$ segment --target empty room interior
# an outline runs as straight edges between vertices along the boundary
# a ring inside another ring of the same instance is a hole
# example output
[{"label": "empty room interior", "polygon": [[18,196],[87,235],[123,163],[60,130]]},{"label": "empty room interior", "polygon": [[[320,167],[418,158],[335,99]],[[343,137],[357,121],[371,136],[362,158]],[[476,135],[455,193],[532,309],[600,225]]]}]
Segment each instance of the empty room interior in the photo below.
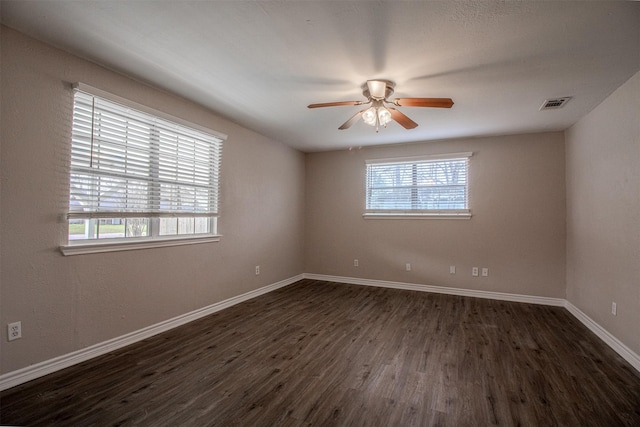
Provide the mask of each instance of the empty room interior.
[{"label": "empty room interior", "polygon": [[428,426],[536,425],[593,426],[640,425],[640,1],[539,2],[466,1],[26,1],[1,0],[0,101],[0,425],[10,425]]}]

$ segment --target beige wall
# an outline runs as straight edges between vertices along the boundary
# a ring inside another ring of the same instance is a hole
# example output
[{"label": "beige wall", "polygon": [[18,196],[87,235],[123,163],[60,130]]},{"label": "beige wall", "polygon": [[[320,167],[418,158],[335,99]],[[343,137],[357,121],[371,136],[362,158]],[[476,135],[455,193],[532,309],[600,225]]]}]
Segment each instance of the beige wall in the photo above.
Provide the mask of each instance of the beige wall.
[{"label": "beige wall", "polygon": [[[431,142],[309,154],[305,155],[226,120],[189,101],[155,89],[2,27],[1,41],[0,212],[0,271],[1,373],[5,373],[95,344],[304,272],[567,299],[640,354],[640,226],[640,73],[564,134],[560,132]],[[69,84],[77,80],[230,135],[224,147],[222,176],[221,243],[64,257],[57,250],[66,237],[66,225],[60,218],[67,208],[69,144],[72,96]],[[474,151],[470,166],[470,192],[471,220],[363,220],[365,159]],[[6,323],[22,320],[24,338],[7,343]],[[472,266],[490,268],[489,278],[470,276]],[[610,316],[611,300],[618,303],[618,317]],[[254,276],[254,266],[261,265],[261,276]],[[449,275],[449,265],[457,266],[457,274]],[[405,263],[412,263],[412,272],[404,271]],[[567,142],[565,187],[565,137]]]},{"label": "beige wall", "polygon": [[[305,271],[309,273],[343,276],[560,298],[565,298],[565,207],[564,140],[562,132],[454,140],[307,154],[306,161],[307,178],[305,258]],[[470,164],[469,198],[473,216],[470,220],[408,219],[363,219],[365,196],[365,160],[370,159],[474,151]],[[489,268],[489,277],[471,277],[472,266]],[[449,265],[458,267],[455,275],[449,275]],[[412,272],[405,271],[405,263],[412,263]],[[359,267],[353,267],[353,259],[359,259]]]},{"label": "beige wall", "polygon": [[[567,297],[569,301],[620,340],[636,354],[640,354],[640,106],[640,76],[639,72],[566,132],[567,182]],[[617,316],[611,314],[611,302],[617,302]]]},{"label": "beige wall", "polygon": [[[303,273],[304,181],[304,156],[295,150],[240,127],[188,101],[154,89],[2,27],[1,42],[1,234],[0,263],[1,372],[5,373],[116,337],[243,293]],[[68,194],[67,160],[69,149],[72,96],[69,83],[80,81],[229,135],[223,151],[220,231],[224,236],[220,242],[187,246],[63,257],[57,248],[65,239],[67,228],[59,219],[66,209]],[[9,343],[6,339],[6,323],[22,321],[23,338]],[[261,276],[255,276],[254,265],[261,265]]]}]

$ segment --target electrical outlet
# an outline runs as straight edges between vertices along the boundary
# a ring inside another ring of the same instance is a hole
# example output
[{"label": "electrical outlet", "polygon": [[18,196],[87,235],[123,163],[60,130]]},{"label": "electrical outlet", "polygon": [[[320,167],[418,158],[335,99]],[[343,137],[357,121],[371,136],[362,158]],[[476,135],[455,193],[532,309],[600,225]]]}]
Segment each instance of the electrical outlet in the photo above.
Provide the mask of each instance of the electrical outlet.
[{"label": "electrical outlet", "polygon": [[21,326],[21,322],[19,320],[18,322],[10,323],[8,325],[8,341],[11,341],[22,338]]},{"label": "electrical outlet", "polygon": [[358,259],[354,259],[354,262],[353,263],[354,267],[358,267],[359,266],[359,262]]},{"label": "electrical outlet", "polygon": [[479,275],[479,271],[478,267],[473,267],[472,270],[472,276],[477,277]]},{"label": "electrical outlet", "polygon": [[455,274],[456,272],[456,267],[453,265],[451,265],[450,268],[449,272],[451,273],[449,274]]},{"label": "electrical outlet", "polygon": [[617,314],[617,306],[616,302],[612,302],[611,309],[611,311],[612,315],[616,316]]},{"label": "electrical outlet", "polygon": [[483,268],[482,267],[481,274],[484,277],[488,277],[489,275],[489,269],[487,268]]},{"label": "electrical outlet", "polygon": [[259,275],[260,273],[260,267],[259,265],[255,267],[255,275]]},{"label": "electrical outlet", "polygon": [[411,265],[410,263],[406,263],[406,267],[405,265],[406,271],[411,271]]}]

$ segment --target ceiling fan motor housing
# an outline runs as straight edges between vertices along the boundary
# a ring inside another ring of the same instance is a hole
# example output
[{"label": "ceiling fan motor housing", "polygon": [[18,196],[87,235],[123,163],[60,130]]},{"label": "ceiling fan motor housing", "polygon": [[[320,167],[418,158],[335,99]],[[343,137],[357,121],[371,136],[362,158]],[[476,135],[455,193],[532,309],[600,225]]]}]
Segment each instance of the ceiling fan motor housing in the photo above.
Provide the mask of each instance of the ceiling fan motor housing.
[{"label": "ceiling fan motor housing", "polygon": [[386,99],[394,93],[394,89],[395,83],[391,81],[387,80],[368,80],[363,86],[363,95],[368,99],[377,99],[379,100]]}]

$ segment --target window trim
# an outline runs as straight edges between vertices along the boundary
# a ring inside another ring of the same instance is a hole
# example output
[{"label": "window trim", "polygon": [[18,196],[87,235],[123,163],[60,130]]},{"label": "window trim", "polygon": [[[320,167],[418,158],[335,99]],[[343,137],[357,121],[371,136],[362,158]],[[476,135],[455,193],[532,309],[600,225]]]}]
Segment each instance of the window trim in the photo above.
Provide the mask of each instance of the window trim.
[{"label": "window trim", "polygon": [[123,251],[164,247],[188,245],[215,242],[219,242],[222,235],[217,234],[203,234],[199,235],[187,235],[169,236],[165,238],[147,238],[145,237],[125,239],[114,239],[92,240],[90,244],[88,240],[84,240],[80,243],[62,245],[58,248],[64,256]]},{"label": "window trim", "polygon": [[[368,188],[367,173],[365,169],[365,211],[362,215],[364,219],[470,219],[472,215],[471,209],[461,209],[439,210],[422,210],[400,209],[396,210],[388,209],[367,209],[366,204]],[[402,164],[442,160],[471,159],[474,153],[472,152],[461,152],[457,153],[437,154],[419,156],[391,158],[371,159],[364,160],[367,168],[369,165],[384,164],[392,165],[395,164]],[[469,184],[469,174],[467,168],[467,189]]]},{"label": "window trim", "polygon": [[426,212],[423,213],[419,212],[401,212],[397,211],[391,212],[366,212],[362,215],[364,219],[454,219],[458,220],[463,219],[471,219],[472,215],[469,209],[465,211],[447,212],[448,211]]},{"label": "window trim", "polygon": [[[215,229],[210,233],[171,235],[162,235],[155,234],[148,236],[122,238],[69,240],[67,230],[65,243],[58,246],[61,253],[66,256],[73,255],[142,249],[173,246],[190,245],[220,241],[222,235],[218,233],[217,223]],[[197,131],[209,134],[223,142],[227,139],[228,135],[132,101],[83,83],[78,82],[71,84],[73,91],[78,91],[116,103],[124,106]],[[116,217],[120,218],[131,217],[141,217],[137,214],[123,213],[117,215],[94,213],[82,217],[99,218]],[[205,215],[195,213],[186,215],[174,214],[156,214],[149,216],[141,215],[150,219],[165,217],[197,217]],[[216,222],[219,220],[220,214],[219,208],[215,215],[206,215]],[[79,215],[68,211],[64,219],[69,219]],[[69,225],[68,220],[64,223]]]}]

